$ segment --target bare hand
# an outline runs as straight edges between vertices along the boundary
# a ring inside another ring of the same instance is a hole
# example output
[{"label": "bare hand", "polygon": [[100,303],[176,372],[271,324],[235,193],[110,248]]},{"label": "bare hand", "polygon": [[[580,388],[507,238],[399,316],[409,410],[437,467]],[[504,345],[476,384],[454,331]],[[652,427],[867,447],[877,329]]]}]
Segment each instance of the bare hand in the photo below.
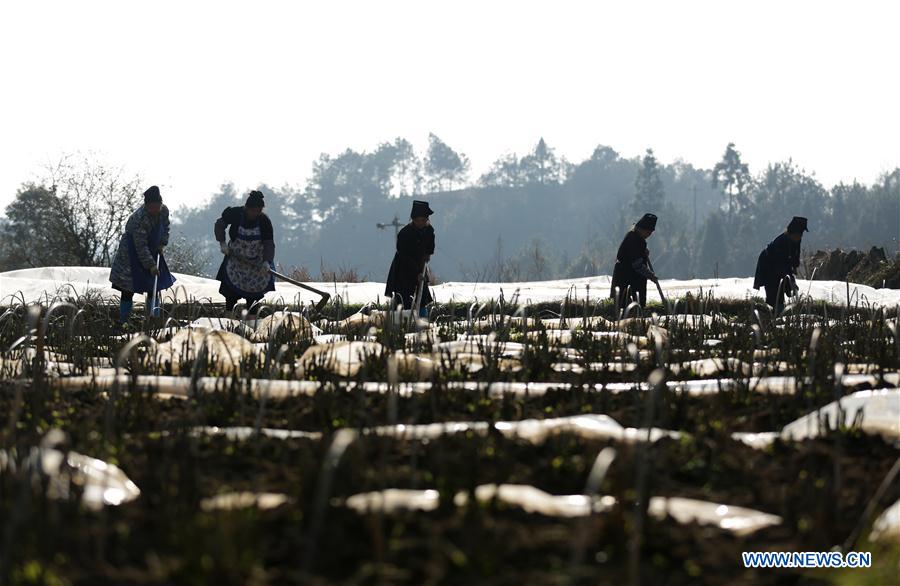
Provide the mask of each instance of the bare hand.
[{"label": "bare hand", "polygon": [[159,268],[156,266],[151,266],[149,270],[150,274],[154,276],[158,276],[159,274]]},{"label": "bare hand", "polygon": [[229,254],[229,250],[228,246],[224,241],[219,241],[220,250],[224,256]]}]

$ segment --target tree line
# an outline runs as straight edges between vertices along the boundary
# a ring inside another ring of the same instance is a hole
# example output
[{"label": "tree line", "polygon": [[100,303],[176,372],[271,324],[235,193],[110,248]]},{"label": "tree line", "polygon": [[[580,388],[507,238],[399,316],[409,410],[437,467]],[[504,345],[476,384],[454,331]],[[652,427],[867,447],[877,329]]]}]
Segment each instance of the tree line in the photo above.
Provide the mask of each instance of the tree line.
[{"label": "tree line", "polygon": [[[884,174],[870,185],[854,182],[827,187],[791,160],[773,163],[760,170],[750,169],[734,144],[727,145],[719,162],[709,170],[685,162],[661,163],[650,148],[641,157],[625,158],[609,146],[599,145],[587,159],[574,164],[561,156],[541,137],[527,154],[504,153],[481,175],[473,178],[468,158],[431,133],[425,152],[420,154],[404,137],[385,142],[368,151],[346,150],[337,154],[323,154],[313,163],[309,180],[303,187],[256,185],[266,196],[267,212],[276,227],[277,263],[315,276],[315,267],[332,277],[339,266],[371,280],[383,280],[393,252],[393,217],[405,223],[412,198],[427,198],[436,212],[437,250],[431,266],[442,280],[533,280],[610,274],[617,245],[632,223],[647,210],[660,216],[659,227],[649,243],[658,274],[673,278],[752,275],[759,250],[783,229],[792,215],[808,216],[811,231],[804,239],[804,249],[884,247],[892,254],[897,251],[900,228],[900,167]],[[21,186],[0,225],[0,270],[47,265],[108,265],[127,215],[137,206],[142,178],[69,156],[37,182]],[[173,268],[194,274],[212,274],[218,261],[212,241],[212,224],[226,206],[241,205],[245,195],[226,182],[204,204],[173,210]]]}]

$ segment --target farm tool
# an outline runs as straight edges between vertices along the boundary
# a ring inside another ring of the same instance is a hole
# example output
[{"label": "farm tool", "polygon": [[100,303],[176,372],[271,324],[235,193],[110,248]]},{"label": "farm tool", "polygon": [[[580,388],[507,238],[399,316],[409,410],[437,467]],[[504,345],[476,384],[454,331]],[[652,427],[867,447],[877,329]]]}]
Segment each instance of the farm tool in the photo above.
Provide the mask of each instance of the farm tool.
[{"label": "farm tool", "polygon": [[[663,307],[667,308],[668,313],[668,303],[662,289],[660,284],[659,284],[658,280],[654,281],[657,288]],[[648,265],[651,271],[655,274],[655,270],[653,268],[652,264],[647,258]]]},{"label": "farm tool", "polygon": [[417,279],[417,285],[412,307],[412,315],[414,319],[418,318],[424,290],[426,286],[426,279],[428,263],[426,262],[424,265],[422,270]]},{"label": "farm tool", "polygon": [[307,290],[321,296],[320,301],[316,304],[314,309],[318,313],[320,313],[330,299],[330,294],[307,285],[284,275],[274,270],[270,269],[270,273],[275,277],[306,290]]},{"label": "farm tool", "polygon": [[[289,277],[272,269],[269,269],[270,274],[279,279],[321,296],[320,301],[314,306],[314,310],[316,313],[320,313],[330,299],[331,295],[328,293],[312,287]],[[252,260],[243,257],[230,252],[229,256],[245,263],[252,264]]]}]

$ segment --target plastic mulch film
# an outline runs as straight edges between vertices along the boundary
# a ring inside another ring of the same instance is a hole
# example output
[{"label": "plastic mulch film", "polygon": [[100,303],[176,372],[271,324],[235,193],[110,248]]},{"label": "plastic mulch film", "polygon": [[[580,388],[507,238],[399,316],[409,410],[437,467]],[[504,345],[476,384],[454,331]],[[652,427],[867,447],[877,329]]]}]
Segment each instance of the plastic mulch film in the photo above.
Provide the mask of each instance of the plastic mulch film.
[{"label": "plastic mulch film", "polygon": [[[647,514],[658,520],[669,518],[681,524],[712,525],[739,536],[745,536],[765,528],[780,525],[782,521],[781,517],[753,509],[687,498],[657,496],[650,499]],[[500,484],[488,484],[475,487],[474,498],[481,503],[497,501],[505,506],[520,508],[529,513],[562,518],[573,518],[605,513],[618,503],[613,496],[567,495],[553,495],[530,485]],[[388,489],[354,495],[342,502],[345,506],[359,513],[394,513],[406,511],[429,511],[437,509],[440,503],[439,493],[433,490]],[[465,492],[458,492],[453,500],[455,506],[462,507],[469,503],[470,495]]]}]

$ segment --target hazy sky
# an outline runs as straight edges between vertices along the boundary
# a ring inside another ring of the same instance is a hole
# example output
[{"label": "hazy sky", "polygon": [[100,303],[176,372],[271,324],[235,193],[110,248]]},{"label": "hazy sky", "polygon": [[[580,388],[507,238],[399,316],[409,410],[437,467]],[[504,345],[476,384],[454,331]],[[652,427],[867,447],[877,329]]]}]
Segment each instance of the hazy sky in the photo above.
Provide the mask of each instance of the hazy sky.
[{"label": "hazy sky", "polygon": [[0,205],[8,204],[20,182],[35,178],[42,166],[67,151],[93,151],[161,186],[168,203],[198,203],[229,179],[243,189],[261,182],[303,184],[318,153],[372,148],[380,141],[403,135],[422,148],[430,130],[472,159],[474,173],[481,173],[500,153],[528,151],[541,135],[571,161],[584,159],[599,142],[632,157],[652,146],[665,163],[680,157],[698,166],[713,166],[729,141],[735,141],[753,170],[790,156],[827,184],[855,178],[868,183],[900,163],[900,34],[900,3],[798,1],[516,2],[386,2],[202,2],[181,0],[174,2],[3,2],[0,12]]}]

